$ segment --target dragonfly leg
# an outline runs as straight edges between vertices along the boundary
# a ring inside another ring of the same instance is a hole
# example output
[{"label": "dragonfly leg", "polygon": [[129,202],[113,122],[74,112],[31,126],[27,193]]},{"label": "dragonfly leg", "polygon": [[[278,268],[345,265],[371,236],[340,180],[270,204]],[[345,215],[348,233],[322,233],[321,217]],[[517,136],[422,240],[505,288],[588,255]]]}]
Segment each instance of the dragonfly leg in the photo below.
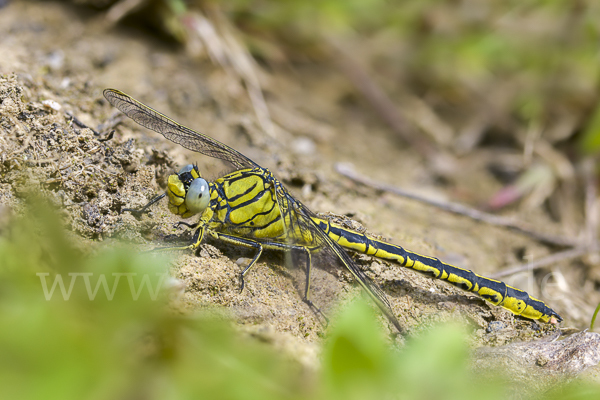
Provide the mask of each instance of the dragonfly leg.
[{"label": "dragonfly leg", "polygon": [[329,320],[323,312],[309,299],[310,289],[312,263],[312,259],[310,249],[307,247],[303,247],[301,248],[304,253],[306,257],[306,274],[305,291],[304,295],[303,300],[313,311],[322,317],[328,325]]},{"label": "dragonfly leg", "polygon": [[309,299],[310,289],[310,280],[311,268],[312,264],[311,261],[312,261],[310,252],[307,248],[303,248],[306,258],[306,274],[305,291],[303,300],[308,304],[312,305],[312,301]]},{"label": "dragonfly leg", "polygon": [[121,210],[121,213],[125,212],[129,212],[137,216],[141,215],[147,212],[148,208],[152,205],[159,201],[166,196],[166,193],[163,193],[163,194],[156,196],[140,209],[137,209],[125,208]]},{"label": "dragonfly leg", "polygon": [[[199,226],[197,230],[195,232],[192,240],[192,244],[186,247],[192,250],[197,250],[203,239],[204,235],[204,231],[205,231],[203,226]],[[195,225],[198,227],[199,223]]]},{"label": "dragonfly leg", "polygon": [[199,226],[199,222],[194,224],[190,224],[182,221],[180,221],[173,224],[173,228],[179,228],[180,226],[184,226],[192,229],[196,228]]},{"label": "dragonfly leg", "polygon": [[240,275],[240,293],[243,291],[245,283],[245,276],[250,269],[256,262],[262,253],[263,249],[262,245],[260,245],[260,243],[255,242],[257,251],[254,257],[251,261],[242,272]]},{"label": "dragonfly leg", "polygon": [[263,250],[263,246],[259,242],[247,239],[229,235],[210,231],[211,236],[212,236],[216,239],[221,240],[234,245],[238,245],[243,247],[255,249],[256,252],[253,258],[250,262],[240,274],[240,292],[242,292],[244,288],[245,284],[245,276],[248,272],[255,264],[261,255]]},{"label": "dragonfly leg", "polygon": [[[189,249],[192,250],[196,250],[199,246],[202,241],[204,234],[204,227],[199,227],[194,234],[192,239],[192,243],[184,246],[166,247],[160,247],[147,251],[147,253],[153,252],[157,252],[177,250],[185,250]],[[200,224],[196,224],[197,227]]]}]

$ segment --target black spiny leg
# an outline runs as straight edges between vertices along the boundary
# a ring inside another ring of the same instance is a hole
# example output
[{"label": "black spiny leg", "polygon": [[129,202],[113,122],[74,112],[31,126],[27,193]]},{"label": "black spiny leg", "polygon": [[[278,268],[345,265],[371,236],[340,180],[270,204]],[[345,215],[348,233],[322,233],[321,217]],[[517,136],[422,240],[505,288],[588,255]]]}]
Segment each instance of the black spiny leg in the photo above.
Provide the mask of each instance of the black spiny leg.
[{"label": "black spiny leg", "polygon": [[[192,240],[192,244],[187,247],[191,249],[196,251],[199,247],[199,246],[203,239],[204,233],[204,229],[201,225],[195,232],[193,237]],[[191,227],[193,227],[188,224],[185,224]],[[199,224],[194,225],[198,227]]]},{"label": "black spiny leg", "polygon": [[149,207],[159,201],[166,196],[166,192],[162,194],[157,196],[151,200],[145,205],[140,209],[135,209],[125,208],[121,210],[121,213],[126,212],[130,212],[135,215],[137,216],[141,215],[146,212]]},{"label": "black spiny leg", "polygon": [[244,288],[245,284],[244,278],[247,273],[255,264],[261,255],[263,250],[263,246],[258,242],[251,240],[229,235],[210,231],[211,236],[215,238],[232,244],[254,249],[256,250],[256,254],[251,261],[241,273],[240,276],[241,283],[240,286],[240,292],[242,292]]},{"label": "black spiny leg", "polygon": [[179,221],[173,225],[173,228],[177,229],[178,228],[181,226],[183,226],[187,227],[191,229],[197,228],[199,226],[199,222],[194,224],[190,224],[182,221]]},{"label": "black spiny leg", "polygon": [[250,262],[240,274],[240,293],[245,285],[245,276],[248,272],[255,264],[261,255],[264,248],[271,250],[288,251],[302,251],[306,256],[306,277],[305,292],[302,300],[316,313],[322,316],[326,323],[330,323],[328,319],[320,309],[309,299],[311,267],[311,252],[309,247],[292,245],[276,242],[259,242],[248,239],[216,232],[209,230],[209,234],[214,238],[235,245],[251,248],[256,250],[256,254]]},{"label": "black spiny leg", "polygon": [[[194,233],[191,244],[185,246],[165,247],[159,247],[149,251],[152,252],[158,252],[178,250],[182,250],[189,249],[195,251],[197,250],[199,246],[203,239],[204,233],[204,227],[200,226]],[[196,224],[197,227],[200,224]]]},{"label": "black spiny leg", "polygon": [[240,294],[243,290],[245,285],[245,276],[250,269],[252,267],[253,267],[256,262],[262,253],[263,249],[262,245],[260,243],[256,243],[257,247],[256,246],[257,251],[254,257],[251,261],[242,272],[240,275],[240,282],[241,280],[240,289]]}]

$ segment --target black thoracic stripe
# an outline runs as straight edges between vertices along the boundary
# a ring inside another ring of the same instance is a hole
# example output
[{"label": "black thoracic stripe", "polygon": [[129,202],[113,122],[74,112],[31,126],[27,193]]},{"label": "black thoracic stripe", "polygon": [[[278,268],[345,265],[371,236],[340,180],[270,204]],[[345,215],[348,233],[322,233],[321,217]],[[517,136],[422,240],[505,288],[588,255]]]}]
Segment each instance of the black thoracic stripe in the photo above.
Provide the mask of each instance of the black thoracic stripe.
[{"label": "black thoracic stripe", "polygon": [[[271,208],[268,209],[264,211],[260,212],[254,214],[254,216],[258,216],[267,215],[272,212],[273,209],[275,208],[276,204],[277,203],[273,202]],[[280,212],[279,215],[277,216],[280,216]]]},{"label": "black thoracic stripe", "polygon": [[[238,224],[232,222],[228,220],[228,224],[234,226],[238,227],[240,226],[248,228],[250,228],[253,230],[258,230],[266,228],[275,223],[281,220],[281,215],[277,215],[277,217],[270,220],[267,224],[259,226],[258,225],[254,226],[249,225],[248,222],[252,220],[251,219],[240,223]],[[226,217],[229,218],[229,216]]]},{"label": "black thoracic stripe", "polygon": [[[243,208],[251,204],[260,200],[264,194],[264,192],[261,192],[247,201],[234,206],[230,205],[229,199],[226,203],[227,206],[229,210],[229,212]],[[276,202],[271,202],[272,205],[271,208],[265,211],[255,213],[254,215],[262,215],[270,213],[276,205]]]},{"label": "black thoracic stripe", "polygon": [[229,177],[227,178],[227,182],[236,182],[239,180],[245,179],[249,177],[250,176],[257,176],[262,179],[264,180],[262,176],[252,172],[243,172],[238,175],[234,177]]},{"label": "black thoracic stripe", "polygon": [[[227,196],[225,194],[224,189],[222,184],[214,184],[215,189],[217,193],[217,200],[219,203],[217,210],[222,208],[221,205],[222,201],[227,199]],[[212,196],[212,191],[211,193],[211,198]],[[227,204],[226,200],[225,203]]]},{"label": "black thoracic stripe", "polygon": [[235,206],[233,206],[229,209],[231,210],[240,209],[238,208],[243,208],[252,204],[258,201],[259,201],[263,194],[266,194],[265,190],[250,199]]},{"label": "black thoracic stripe", "polygon": [[256,188],[257,184],[256,181],[254,184],[242,193],[229,198],[228,197],[228,201],[235,201],[241,197],[248,195],[250,193]]},{"label": "black thoracic stripe", "polygon": [[[230,218],[230,213],[239,207],[242,207],[242,205],[234,207],[228,206],[228,210],[227,214],[225,218],[225,223],[235,226],[242,226],[247,225],[259,215],[264,215],[268,214],[272,211],[275,206],[274,202],[270,210],[267,210],[260,213],[255,213],[250,215],[248,219],[238,223],[234,223]],[[268,226],[277,221],[281,218],[280,213],[277,217],[268,222],[264,227]],[[257,228],[253,226],[252,228]]]},{"label": "black thoracic stripe", "polygon": [[260,226],[253,226],[254,229],[257,230],[266,228],[275,223],[281,220],[281,216],[280,214],[275,218],[270,220],[267,224]]}]

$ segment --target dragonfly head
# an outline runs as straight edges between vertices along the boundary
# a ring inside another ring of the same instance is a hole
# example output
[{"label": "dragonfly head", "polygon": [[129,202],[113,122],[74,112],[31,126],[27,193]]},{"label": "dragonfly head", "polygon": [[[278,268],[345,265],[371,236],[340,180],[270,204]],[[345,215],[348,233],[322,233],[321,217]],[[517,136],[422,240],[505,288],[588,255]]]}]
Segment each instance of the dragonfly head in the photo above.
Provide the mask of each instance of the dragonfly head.
[{"label": "dragonfly head", "polygon": [[168,181],[168,185],[169,207],[170,211],[177,215],[181,215],[184,219],[196,214],[202,213],[208,206],[210,202],[210,188],[208,182],[202,178],[196,165],[188,164],[181,169],[177,174],[170,175]]}]

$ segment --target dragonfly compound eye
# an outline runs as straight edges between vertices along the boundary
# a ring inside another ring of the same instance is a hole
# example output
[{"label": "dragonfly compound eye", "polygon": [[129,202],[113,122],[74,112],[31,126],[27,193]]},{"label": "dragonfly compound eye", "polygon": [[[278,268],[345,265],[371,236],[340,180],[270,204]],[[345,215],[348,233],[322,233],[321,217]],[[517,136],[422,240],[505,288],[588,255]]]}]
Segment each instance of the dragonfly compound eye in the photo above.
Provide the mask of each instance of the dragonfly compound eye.
[{"label": "dragonfly compound eye", "polygon": [[205,179],[197,178],[192,181],[187,191],[185,200],[188,210],[195,214],[202,213],[206,209],[210,201],[210,195],[209,186]]},{"label": "dragonfly compound eye", "polygon": [[181,168],[181,170],[177,173],[179,174],[188,173],[186,172],[191,172],[193,170],[194,166],[193,164],[188,164]]}]

